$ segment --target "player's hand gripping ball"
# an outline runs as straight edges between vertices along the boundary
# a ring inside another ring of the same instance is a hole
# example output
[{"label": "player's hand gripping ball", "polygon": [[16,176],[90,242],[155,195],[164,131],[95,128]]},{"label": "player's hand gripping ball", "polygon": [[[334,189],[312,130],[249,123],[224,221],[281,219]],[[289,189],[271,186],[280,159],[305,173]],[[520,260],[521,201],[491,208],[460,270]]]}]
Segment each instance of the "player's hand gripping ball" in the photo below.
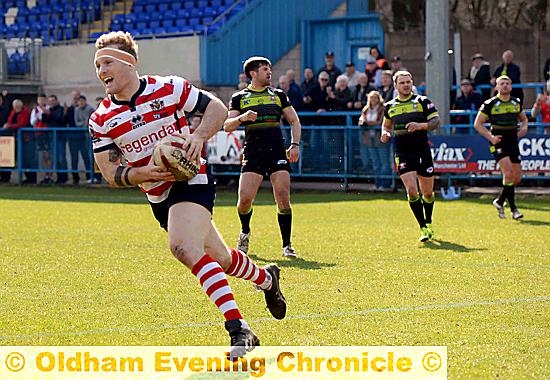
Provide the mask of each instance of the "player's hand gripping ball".
[{"label": "player's hand gripping ball", "polygon": [[186,152],[183,148],[183,144],[185,141],[185,136],[180,136],[170,135],[158,141],[155,146],[153,152],[153,158],[155,165],[163,167],[170,171],[178,181],[187,181],[198,175],[200,168],[200,162],[192,161],[185,157]]}]

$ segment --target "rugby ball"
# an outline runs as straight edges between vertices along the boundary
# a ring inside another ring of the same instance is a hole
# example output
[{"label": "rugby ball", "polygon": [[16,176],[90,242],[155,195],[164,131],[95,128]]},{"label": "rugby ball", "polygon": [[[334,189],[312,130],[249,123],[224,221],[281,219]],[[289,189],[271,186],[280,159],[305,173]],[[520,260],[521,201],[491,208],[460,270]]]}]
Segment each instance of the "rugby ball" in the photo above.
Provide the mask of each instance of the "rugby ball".
[{"label": "rugby ball", "polygon": [[154,164],[165,168],[171,172],[178,181],[187,181],[198,175],[200,168],[200,162],[192,161],[185,157],[186,151],[182,148],[186,137],[171,135],[163,138],[156,143],[153,152],[153,156]]}]

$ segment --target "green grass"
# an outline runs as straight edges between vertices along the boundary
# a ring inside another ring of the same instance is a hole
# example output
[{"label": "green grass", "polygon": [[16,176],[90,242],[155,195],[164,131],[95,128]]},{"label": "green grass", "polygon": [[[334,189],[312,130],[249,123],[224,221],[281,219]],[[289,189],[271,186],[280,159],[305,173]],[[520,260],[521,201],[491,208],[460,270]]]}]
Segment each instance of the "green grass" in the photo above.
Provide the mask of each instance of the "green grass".
[{"label": "green grass", "polygon": [[[419,232],[403,194],[293,193],[294,226],[293,241],[300,257],[293,261],[282,258],[272,194],[264,189],[257,200],[252,221],[251,257],[260,265],[274,261],[282,267],[282,286],[290,308],[284,321],[273,320],[264,306],[263,296],[242,280],[230,279],[238,304],[264,345],[444,345],[448,347],[450,378],[542,378],[550,374],[550,233],[550,199],[526,198],[517,201],[526,218],[522,221],[499,220],[488,199],[472,198],[449,202],[438,200],[435,207],[436,240],[426,244],[417,243]],[[173,258],[167,248],[166,234],[158,227],[142,194],[136,190],[7,187],[0,187],[0,345],[227,345],[228,340],[219,314],[202,293],[195,278]],[[235,210],[236,192],[219,192],[214,217],[217,226],[227,241],[233,245],[240,228]]]}]

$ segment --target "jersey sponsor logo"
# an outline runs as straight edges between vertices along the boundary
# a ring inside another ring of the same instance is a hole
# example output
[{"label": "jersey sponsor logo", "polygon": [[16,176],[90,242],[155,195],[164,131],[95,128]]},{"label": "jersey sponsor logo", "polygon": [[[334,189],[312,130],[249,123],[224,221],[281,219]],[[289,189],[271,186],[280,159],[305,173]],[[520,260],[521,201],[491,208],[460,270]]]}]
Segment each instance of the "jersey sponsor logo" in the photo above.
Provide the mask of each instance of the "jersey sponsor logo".
[{"label": "jersey sponsor logo", "polygon": [[116,117],[108,121],[107,126],[106,124],[107,129],[112,129],[116,127],[121,119],[120,117]]},{"label": "jersey sponsor logo", "polygon": [[132,152],[139,153],[153,145],[159,140],[163,138],[176,132],[177,128],[173,125],[163,125],[158,132],[153,132],[147,135],[142,136],[128,143],[121,145],[120,148],[123,153],[130,153]]}]

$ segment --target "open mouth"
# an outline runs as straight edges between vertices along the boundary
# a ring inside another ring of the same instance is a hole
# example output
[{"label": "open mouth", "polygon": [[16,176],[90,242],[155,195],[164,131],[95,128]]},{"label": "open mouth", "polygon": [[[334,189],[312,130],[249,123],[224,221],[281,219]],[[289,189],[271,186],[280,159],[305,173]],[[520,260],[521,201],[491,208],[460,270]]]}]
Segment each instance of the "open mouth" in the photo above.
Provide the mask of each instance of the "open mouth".
[{"label": "open mouth", "polygon": [[113,79],[112,77],[107,77],[103,79],[103,83],[107,86],[111,83],[112,83]]}]

